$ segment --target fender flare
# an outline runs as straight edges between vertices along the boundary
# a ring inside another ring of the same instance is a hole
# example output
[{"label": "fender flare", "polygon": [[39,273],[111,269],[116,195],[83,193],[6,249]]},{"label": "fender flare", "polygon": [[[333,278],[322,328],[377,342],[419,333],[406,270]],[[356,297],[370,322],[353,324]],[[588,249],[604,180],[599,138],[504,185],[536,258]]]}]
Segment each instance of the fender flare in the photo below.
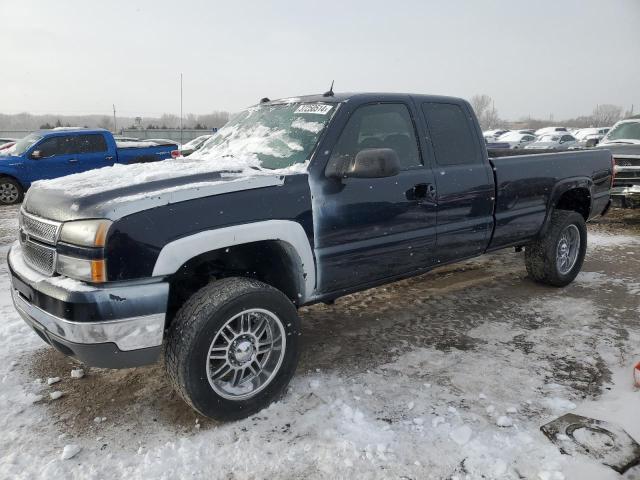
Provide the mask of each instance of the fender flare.
[{"label": "fender flare", "polygon": [[583,188],[589,191],[590,197],[589,212],[591,212],[593,208],[593,198],[591,194],[593,184],[593,180],[588,177],[574,177],[570,178],[564,179],[554,186],[549,196],[546,216],[542,227],[540,231],[540,235],[544,235],[546,232],[551,219],[551,216],[559,199],[567,192],[574,189]]},{"label": "fender flare", "polygon": [[183,237],[168,243],[162,249],[155,263],[152,276],[164,276],[173,274],[184,264],[191,259],[204,253],[232,246],[240,245],[259,241],[272,240],[280,241],[288,244],[297,255],[297,263],[300,270],[300,284],[304,289],[302,301],[311,298],[315,288],[316,276],[315,262],[312,249],[305,231],[299,223],[289,220],[268,220],[203,231],[189,236]]}]

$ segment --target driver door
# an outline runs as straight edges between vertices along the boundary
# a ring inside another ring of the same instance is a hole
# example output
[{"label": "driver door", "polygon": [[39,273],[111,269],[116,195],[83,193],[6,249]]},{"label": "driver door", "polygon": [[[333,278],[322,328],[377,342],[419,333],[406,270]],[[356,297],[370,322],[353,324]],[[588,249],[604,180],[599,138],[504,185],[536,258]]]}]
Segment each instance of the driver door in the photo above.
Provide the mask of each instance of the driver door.
[{"label": "driver door", "polygon": [[68,175],[76,171],[77,156],[75,147],[77,139],[75,135],[58,135],[50,137],[44,139],[34,146],[27,157],[26,163],[27,177],[30,183],[39,180],[55,178]]},{"label": "driver door", "polygon": [[314,206],[314,222],[317,260],[319,271],[319,290],[324,293],[375,283],[383,279],[402,275],[431,265],[434,260],[436,210],[433,174],[429,165],[424,165],[416,134],[415,116],[412,103],[400,101],[360,105],[350,114],[331,153],[330,159],[338,157],[352,161],[360,150],[383,148],[393,149],[399,158],[401,170],[396,176],[378,178],[323,178],[322,201]]}]

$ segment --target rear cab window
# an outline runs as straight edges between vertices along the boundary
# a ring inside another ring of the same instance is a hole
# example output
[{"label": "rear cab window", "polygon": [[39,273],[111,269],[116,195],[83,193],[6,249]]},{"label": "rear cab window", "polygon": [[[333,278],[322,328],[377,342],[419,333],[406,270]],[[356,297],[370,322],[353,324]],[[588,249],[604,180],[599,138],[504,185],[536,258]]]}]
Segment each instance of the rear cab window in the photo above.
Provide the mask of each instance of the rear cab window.
[{"label": "rear cab window", "polygon": [[422,109],[425,116],[437,164],[441,166],[448,166],[470,164],[483,164],[483,159],[471,121],[468,114],[460,105],[445,103],[426,102],[422,104]]},{"label": "rear cab window", "polygon": [[104,135],[98,134],[83,134],[78,136],[77,145],[77,149],[78,153],[99,153],[107,151],[107,144]]}]

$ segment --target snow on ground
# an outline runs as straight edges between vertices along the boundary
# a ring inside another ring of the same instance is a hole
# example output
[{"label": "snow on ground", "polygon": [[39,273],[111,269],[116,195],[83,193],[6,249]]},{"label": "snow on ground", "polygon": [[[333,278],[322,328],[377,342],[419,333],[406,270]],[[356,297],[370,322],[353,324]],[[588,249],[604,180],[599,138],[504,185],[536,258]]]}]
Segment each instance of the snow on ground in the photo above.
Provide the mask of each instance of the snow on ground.
[{"label": "snow on ground", "polygon": [[[584,271],[575,284],[565,289],[542,288],[526,280],[521,256],[508,253],[490,256],[436,273],[347,297],[332,307],[323,305],[302,309],[306,343],[300,369],[284,399],[249,419],[223,425],[201,419],[178,402],[173,409],[184,409],[191,425],[184,428],[157,414],[153,396],[167,388],[160,368],[119,371],[86,369],[84,378],[71,378],[72,363],[60,359],[19,319],[10,302],[5,260],[0,266],[0,462],[0,479],[65,478],[247,479],[252,478],[599,479],[621,478],[614,471],[584,457],[563,456],[540,431],[539,426],[569,411],[617,423],[640,440],[639,391],[632,386],[632,366],[640,357],[639,297],[624,285],[640,269],[640,262],[625,255],[637,237],[612,236],[604,241],[595,234]],[[71,401],[93,377],[96,396],[86,396],[91,405]],[[132,400],[119,404],[118,382],[135,391]],[[16,227],[12,218],[0,219],[0,231]],[[630,471],[624,479],[640,478],[640,470]],[[135,385],[126,384],[136,372],[141,372]],[[48,386],[47,378],[57,376],[62,380]],[[54,401],[49,398],[55,390],[64,394]],[[609,257],[603,263],[598,252],[604,249]],[[33,372],[35,363],[42,372],[37,379]],[[162,385],[156,390],[145,390],[148,384]]]}]

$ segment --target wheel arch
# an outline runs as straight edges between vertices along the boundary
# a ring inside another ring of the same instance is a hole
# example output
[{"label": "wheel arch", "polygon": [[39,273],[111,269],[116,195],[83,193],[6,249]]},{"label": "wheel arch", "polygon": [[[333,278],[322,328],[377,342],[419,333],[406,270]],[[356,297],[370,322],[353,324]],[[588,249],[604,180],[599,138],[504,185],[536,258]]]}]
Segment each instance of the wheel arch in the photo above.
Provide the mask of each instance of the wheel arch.
[{"label": "wheel arch", "polygon": [[285,220],[269,220],[205,231],[178,239],[168,244],[162,249],[154,267],[153,276],[169,276],[174,284],[182,281],[194,274],[202,279],[223,276],[238,275],[251,276],[282,290],[295,304],[301,304],[311,297],[315,288],[316,275],[314,258],[308,238],[302,226],[296,222]]},{"label": "wheel arch", "polygon": [[592,193],[593,181],[587,177],[578,177],[565,180],[555,185],[550,195],[544,224],[540,234],[544,235],[548,229],[553,211],[558,210],[563,210],[574,211],[581,214],[586,221],[590,218],[593,207],[593,198]]},{"label": "wheel arch", "polygon": [[12,180],[16,182],[19,186],[21,190],[21,192],[19,191],[18,201],[14,203],[18,203],[21,201],[20,199],[24,200],[24,196],[26,195],[27,189],[28,187],[15,175],[1,171],[0,172],[0,182],[3,178],[7,178]]}]

